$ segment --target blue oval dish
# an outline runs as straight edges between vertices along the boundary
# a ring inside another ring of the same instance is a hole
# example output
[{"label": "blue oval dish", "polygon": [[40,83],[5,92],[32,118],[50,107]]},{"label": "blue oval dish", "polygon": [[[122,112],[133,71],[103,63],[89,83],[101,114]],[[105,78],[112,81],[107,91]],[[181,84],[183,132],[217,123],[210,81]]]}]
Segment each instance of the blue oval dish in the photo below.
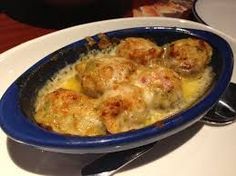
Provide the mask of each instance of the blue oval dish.
[{"label": "blue oval dish", "polygon": [[[51,132],[38,126],[34,121],[32,117],[34,110],[33,106],[37,92],[53,74],[68,64],[75,62],[79,57],[80,54],[87,51],[86,40],[81,40],[64,47],[54,52],[41,60],[20,76],[8,89],[3,96],[0,102],[0,123],[3,130],[9,137],[17,141],[40,148],[45,150],[52,151],[70,153],[100,153],[111,152],[129,149],[154,142],[164,138],[180,131],[191,125],[197,121],[216,103],[227,87],[231,78],[233,67],[233,56],[232,51],[229,45],[225,40],[213,33],[200,30],[179,28],[159,27],[139,27],[109,32],[105,34],[111,38],[122,38],[130,36],[135,36],[152,38],[160,45],[182,38],[193,37],[202,39],[208,42],[213,48],[213,58],[211,64],[216,74],[216,78],[214,83],[211,88],[204,97],[192,107],[176,115],[161,122],[162,125],[152,125],[138,130],[112,135],[93,137],[85,137],[62,135]],[[94,40],[98,40],[98,36],[93,36]]]}]

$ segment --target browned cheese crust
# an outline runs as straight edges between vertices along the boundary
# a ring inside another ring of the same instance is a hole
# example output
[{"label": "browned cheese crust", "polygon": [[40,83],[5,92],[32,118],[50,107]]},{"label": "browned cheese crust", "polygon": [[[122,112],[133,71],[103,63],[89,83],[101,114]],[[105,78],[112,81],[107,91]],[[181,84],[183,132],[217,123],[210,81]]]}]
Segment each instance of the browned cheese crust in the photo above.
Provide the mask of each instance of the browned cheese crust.
[{"label": "browned cheese crust", "polygon": [[167,49],[167,54],[165,59],[166,63],[166,65],[173,69],[177,72],[183,75],[190,75],[197,74],[203,71],[203,70],[207,65],[210,61],[212,54],[212,49],[210,45],[206,42],[202,40],[190,38],[186,39],[183,39],[172,42]]},{"label": "browned cheese crust", "polygon": [[108,57],[104,57],[93,59],[80,66],[80,63],[77,67],[78,74],[81,80],[82,89],[85,94],[92,97],[96,98],[102,95],[106,90],[111,89],[114,85],[127,81],[129,76],[136,70],[136,64],[133,62],[125,58],[121,57],[107,56]]},{"label": "browned cheese crust", "polygon": [[151,107],[152,108],[156,108],[160,110],[169,110],[169,108],[172,108],[179,105],[183,100],[183,94],[182,89],[181,78],[177,73],[170,69],[157,65],[156,66],[147,68],[140,69],[132,76],[132,80],[134,84],[138,86],[144,90],[144,97],[146,101]]},{"label": "browned cheese crust", "polygon": [[48,94],[44,97],[38,110],[35,117],[36,121],[43,126],[52,130],[59,133],[76,135],[89,136],[99,135],[106,134],[106,130],[99,117],[95,109],[96,103],[94,100],[80,93],[74,91],[62,89],[58,89]]},{"label": "browned cheese crust", "polygon": [[139,64],[144,65],[150,65],[154,63],[157,63],[159,58],[162,57],[163,51],[163,49],[154,43],[147,39],[142,38],[130,37],[120,41],[122,42],[118,45],[117,50],[116,52],[118,56],[122,56],[134,61]]},{"label": "browned cheese crust", "polygon": [[40,98],[36,107],[35,119],[40,125],[58,133],[85,136],[91,136],[120,133],[141,128],[171,116],[180,111],[191,106],[198,98],[202,96],[213,80],[212,68],[208,65],[211,59],[212,53],[212,47],[205,41],[193,38],[181,39],[165,45],[161,47],[147,39],[143,38],[129,37],[123,40],[114,48],[107,53],[100,53],[90,56],[85,56],[82,61],[73,65],[73,79],[79,86],[70,90],[60,88],[46,89],[46,93],[42,93]]},{"label": "browned cheese crust", "polygon": [[102,100],[99,108],[100,110],[100,114],[107,129],[110,133],[117,133],[131,130],[140,128],[145,126],[146,119],[148,114],[148,110],[145,102],[143,99],[143,94],[142,89],[139,88],[135,86],[127,84],[123,84],[113,88],[113,89],[106,92],[102,98]]}]

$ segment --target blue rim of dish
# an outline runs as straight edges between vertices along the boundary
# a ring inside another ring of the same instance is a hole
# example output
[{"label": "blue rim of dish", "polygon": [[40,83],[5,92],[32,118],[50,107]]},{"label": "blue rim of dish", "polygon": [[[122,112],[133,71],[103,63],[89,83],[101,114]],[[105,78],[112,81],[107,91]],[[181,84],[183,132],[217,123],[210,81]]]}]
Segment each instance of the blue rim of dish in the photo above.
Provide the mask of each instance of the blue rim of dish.
[{"label": "blue rim of dish", "polygon": [[[213,33],[201,30],[184,28],[154,26],[140,27],[119,30],[105,33],[115,35],[117,33],[129,31],[130,32],[138,30],[143,31],[151,30],[156,31],[161,30],[179,32],[188,34],[191,36],[200,38],[214,44],[218,49],[220,48],[224,56],[223,63],[223,72],[214,84],[214,88],[201,100],[189,109],[186,110],[162,121],[161,126],[153,125],[140,129],[123,133],[103,136],[91,137],[79,137],[62,135],[51,132],[39,127],[34,123],[24,116],[20,109],[18,102],[19,95],[19,88],[15,82],[11,85],[2,97],[0,104],[0,124],[4,132],[11,138],[17,141],[27,144],[40,147],[47,148],[86,150],[91,150],[91,151],[103,148],[118,148],[135,143],[143,143],[148,144],[145,141],[153,142],[175,133],[195,122],[201,118],[218,100],[225,90],[230,82],[233,68],[233,54],[229,44],[224,39]],[[47,56],[28,69],[31,70],[46,60],[48,56]],[[83,40],[80,40],[64,47],[70,47],[83,43]]]},{"label": "blue rim of dish", "polygon": [[196,8],[196,4],[198,0],[194,0],[193,4],[192,9],[193,14],[197,20],[198,21],[201,23],[206,24],[204,25],[208,25],[198,14]]}]

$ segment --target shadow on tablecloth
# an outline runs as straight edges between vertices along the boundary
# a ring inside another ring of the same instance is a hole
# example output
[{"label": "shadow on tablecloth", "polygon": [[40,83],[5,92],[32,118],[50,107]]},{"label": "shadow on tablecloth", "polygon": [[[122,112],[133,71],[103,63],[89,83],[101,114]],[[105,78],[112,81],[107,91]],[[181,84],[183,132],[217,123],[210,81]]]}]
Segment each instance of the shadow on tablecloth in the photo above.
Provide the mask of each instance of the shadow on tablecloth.
[{"label": "shadow on tablecloth", "polygon": [[[79,176],[81,168],[87,164],[91,162],[104,154],[67,154],[48,152],[44,151],[22,144],[15,142],[11,139],[7,139],[7,146],[9,155],[13,162],[20,168],[29,172],[42,175],[63,176]],[[133,162],[124,168],[121,172],[127,170],[133,169],[155,161],[169,154],[195,136],[202,127],[204,125],[200,123],[197,123],[192,126],[172,136],[157,142],[153,149],[151,151],[137,159]]]}]

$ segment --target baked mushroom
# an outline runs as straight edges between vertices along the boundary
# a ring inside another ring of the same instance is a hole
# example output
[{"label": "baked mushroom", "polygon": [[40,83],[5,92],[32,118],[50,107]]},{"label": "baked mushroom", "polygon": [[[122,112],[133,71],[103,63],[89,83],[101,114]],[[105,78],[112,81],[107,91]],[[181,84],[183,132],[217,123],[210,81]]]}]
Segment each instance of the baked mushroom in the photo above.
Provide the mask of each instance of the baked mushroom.
[{"label": "baked mushroom", "polygon": [[102,135],[106,134],[106,129],[101,120],[95,108],[97,105],[96,101],[80,93],[73,91],[60,88],[52,92],[45,95],[42,99],[36,110],[35,117],[36,122],[46,128],[58,133],[75,135],[88,136]]},{"label": "baked mushroom", "polygon": [[77,64],[77,68],[78,74],[80,78],[82,89],[85,94],[92,97],[97,98],[102,95],[105,91],[111,89],[114,85],[119,84],[128,80],[129,76],[136,70],[136,64],[130,60],[127,59],[123,57],[109,56],[107,56],[102,57],[89,60],[86,64],[81,66]]},{"label": "baked mushroom", "polygon": [[210,62],[212,54],[212,47],[206,42],[202,40],[198,39],[190,38],[186,38],[188,39],[182,39],[172,42],[167,48],[167,53],[164,61],[166,65],[182,75],[186,76],[190,75],[194,75],[200,73],[207,65]]},{"label": "baked mushroom", "polygon": [[183,96],[181,80],[180,76],[175,72],[171,69],[160,66],[156,66],[151,68],[143,68],[138,70],[132,77],[132,83],[137,86],[144,90],[144,97],[145,101],[149,106],[149,107],[160,110],[170,110],[170,108],[173,108],[179,105],[183,100]]},{"label": "baked mushroom", "polygon": [[136,86],[128,84],[122,84],[106,92],[103,96],[99,107],[100,115],[107,129],[110,133],[116,133],[128,131],[141,128],[145,126],[147,121],[148,115],[148,109],[146,104],[143,98],[143,93],[142,89]]},{"label": "baked mushroom", "polygon": [[117,47],[116,54],[119,56],[125,57],[139,64],[144,65],[152,65],[153,63],[157,63],[159,58],[161,58],[163,53],[163,49],[153,42],[147,39],[142,38],[138,37],[128,37],[120,42],[120,43]]}]

